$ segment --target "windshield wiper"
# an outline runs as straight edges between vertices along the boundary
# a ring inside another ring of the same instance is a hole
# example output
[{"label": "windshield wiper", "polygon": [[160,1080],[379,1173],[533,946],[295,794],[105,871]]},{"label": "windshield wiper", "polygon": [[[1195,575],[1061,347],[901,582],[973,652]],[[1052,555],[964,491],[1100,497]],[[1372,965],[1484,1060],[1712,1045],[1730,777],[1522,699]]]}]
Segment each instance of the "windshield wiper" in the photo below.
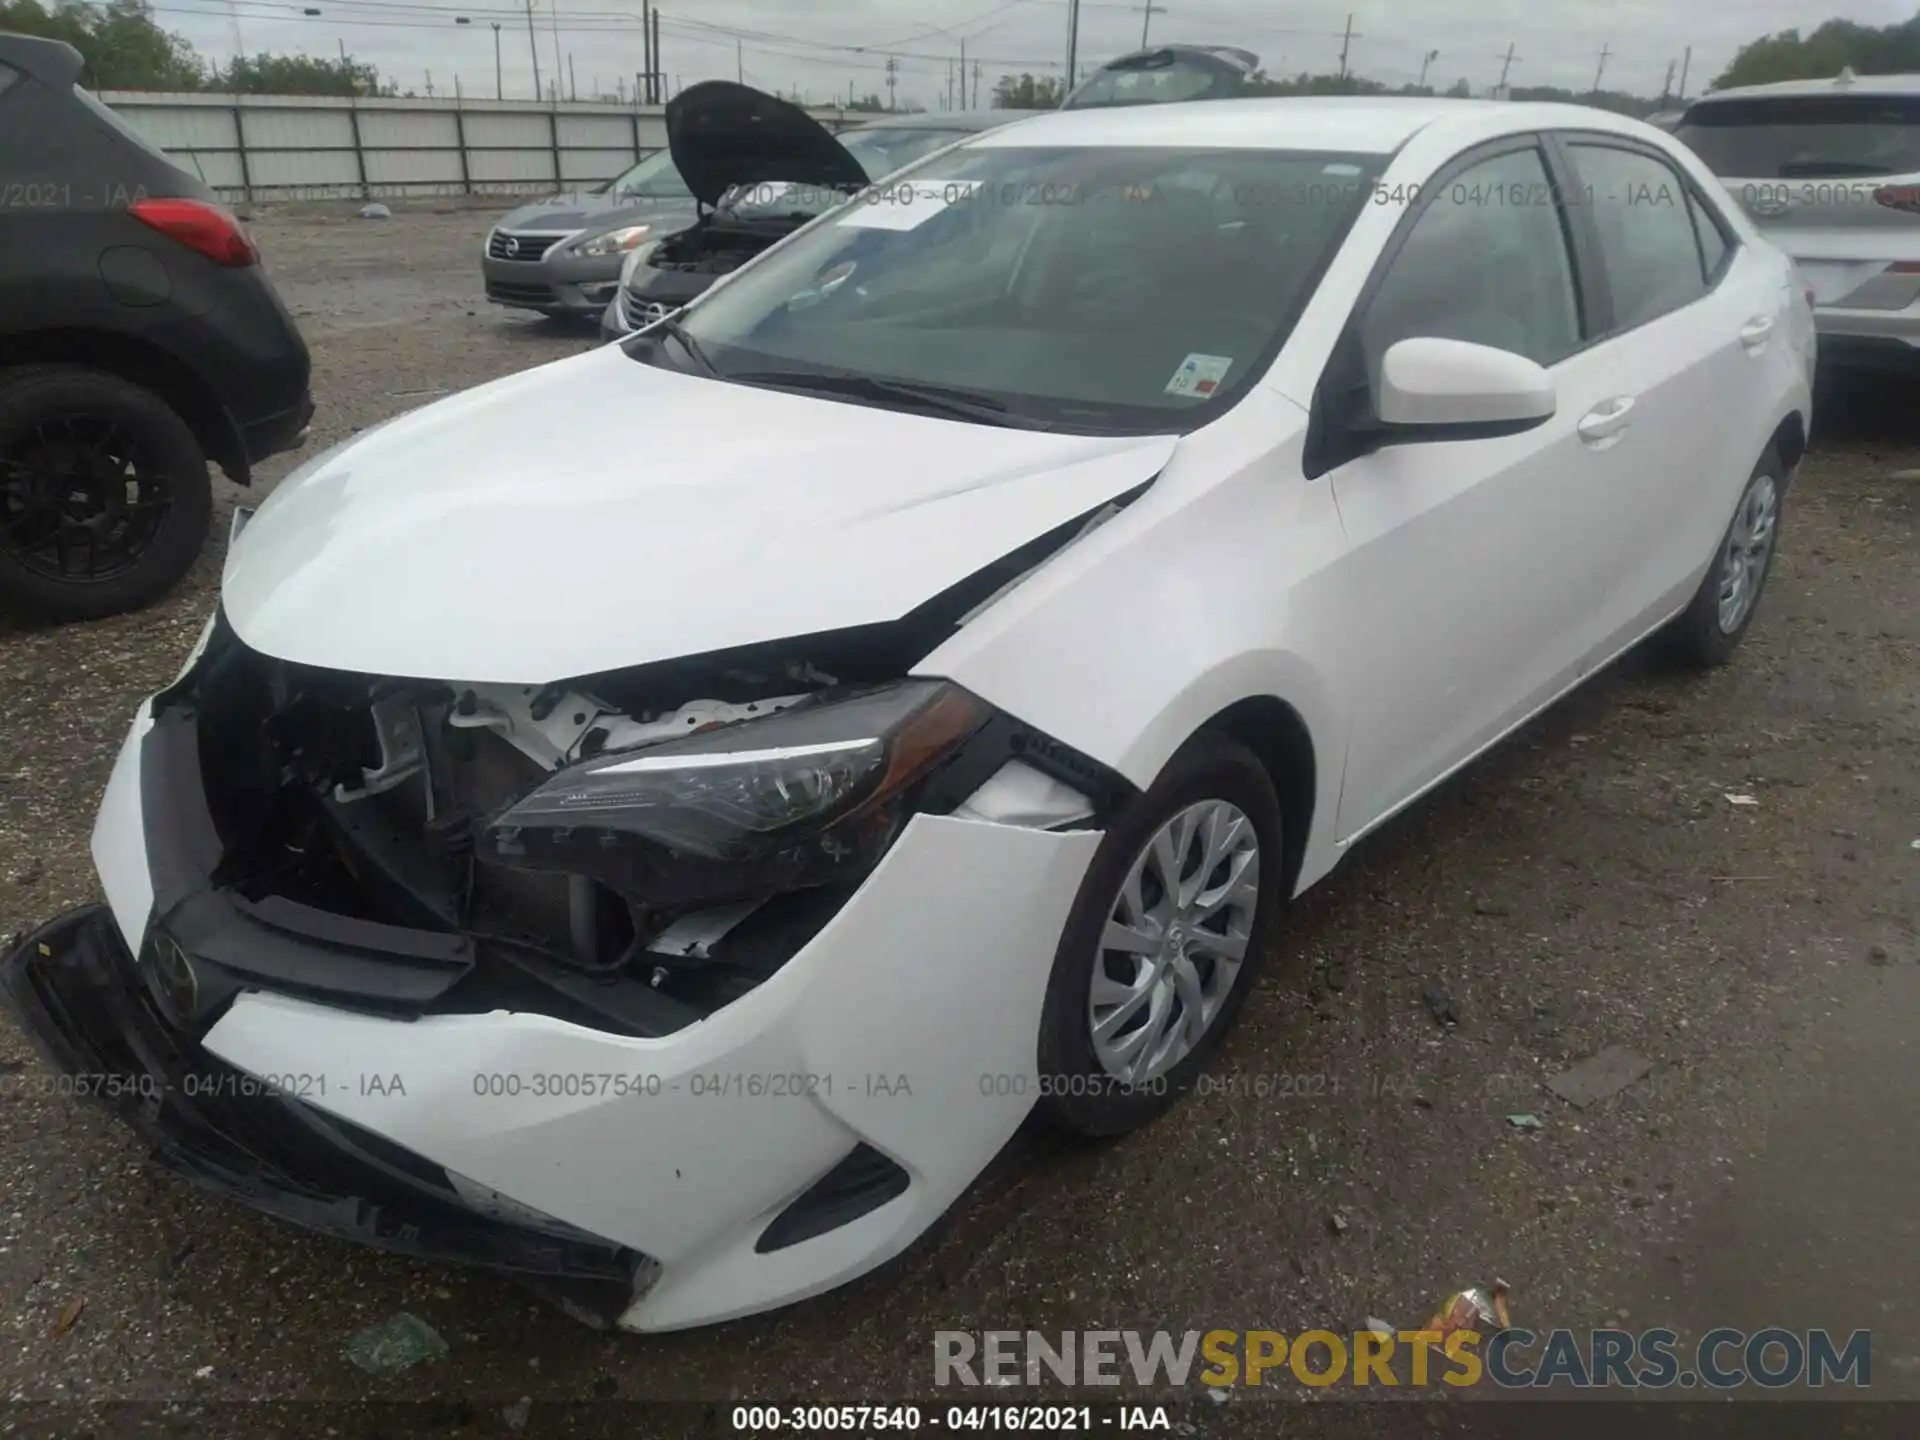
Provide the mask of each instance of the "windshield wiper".
[{"label": "windshield wiper", "polygon": [[673,315],[668,315],[652,323],[647,329],[663,331],[677,341],[683,349],[705,373],[711,376],[717,376],[719,371],[702,347]]},{"label": "windshield wiper", "polygon": [[791,370],[732,373],[724,378],[744,383],[830,395],[838,395],[885,404],[903,404],[924,411],[987,424],[1037,430],[1052,429],[1048,423],[1014,414],[1005,403],[985,393],[941,385],[890,379],[852,372],[820,372]]}]

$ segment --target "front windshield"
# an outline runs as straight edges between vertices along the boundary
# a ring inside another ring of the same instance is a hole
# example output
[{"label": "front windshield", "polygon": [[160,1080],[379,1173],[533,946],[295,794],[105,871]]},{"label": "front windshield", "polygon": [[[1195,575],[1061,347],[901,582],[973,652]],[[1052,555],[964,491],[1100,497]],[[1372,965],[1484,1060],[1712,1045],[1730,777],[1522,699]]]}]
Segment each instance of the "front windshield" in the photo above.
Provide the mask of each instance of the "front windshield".
[{"label": "front windshield", "polygon": [[[966,136],[970,131],[942,128],[873,126],[843,132],[835,137],[870,179],[877,181]],[[828,187],[785,182],[768,182],[745,186],[731,193],[722,204],[744,217],[767,214],[815,215],[848,198],[846,194]]]},{"label": "front windshield", "polygon": [[878,180],[961,138],[968,132],[962,129],[873,126],[844,132],[836,137],[844,149],[856,159],[871,179]]},{"label": "front windshield", "polygon": [[[1383,157],[1243,149],[966,146],[861,195],[709,293],[683,314],[684,326],[721,377],[790,384],[853,376],[963,391],[1005,411],[1007,420],[1103,434],[1189,429],[1260,373],[1281,342],[1364,201]],[[674,363],[663,345],[632,352],[655,363]]]},{"label": "front windshield", "polygon": [[675,166],[670,152],[662,148],[608,183],[607,191],[644,198],[675,199],[691,199],[691,191]]},{"label": "front windshield", "polygon": [[1076,109],[1234,98],[1244,93],[1244,75],[1226,62],[1190,55],[1172,54],[1132,60],[1095,72],[1061,108]]}]

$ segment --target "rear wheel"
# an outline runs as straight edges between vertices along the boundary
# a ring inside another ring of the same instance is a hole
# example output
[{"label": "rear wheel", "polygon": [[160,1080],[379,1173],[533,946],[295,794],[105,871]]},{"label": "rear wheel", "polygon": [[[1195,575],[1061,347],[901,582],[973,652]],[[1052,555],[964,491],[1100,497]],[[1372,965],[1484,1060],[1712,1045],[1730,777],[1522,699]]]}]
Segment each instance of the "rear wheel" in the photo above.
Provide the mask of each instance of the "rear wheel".
[{"label": "rear wheel", "polygon": [[158,598],[190,569],[206,537],[211,516],[211,488],[205,456],[188,425],[154,393],[103,371],[50,365],[0,373],[0,606],[49,621],[91,619],[135,608]]},{"label": "rear wheel", "polygon": [[1753,620],[1770,571],[1781,519],[1781,503],[1786,487],[1786,469],[1776,454],[1769,451],[1750,478],[1713,560],[1687,610],[1677,617],[1663,637],[1669,650],[1682,661],[1704,669],[1729,662]]},{"label": "rear wheel", "polygon": [[1268,773],[1251,751],[1225,736],[1204,734],[1179,752],[1153,786],[1108,831],[1081,886],[1058,950],[1043,1012],[1039,1048],[1040,1116],[1063,1129],[1090,1135],[1117,1134],[1143,1124],[1170,1106],[1195,1080],[1242,1005],[1276,911],[1282,863],[1280,807]]}]

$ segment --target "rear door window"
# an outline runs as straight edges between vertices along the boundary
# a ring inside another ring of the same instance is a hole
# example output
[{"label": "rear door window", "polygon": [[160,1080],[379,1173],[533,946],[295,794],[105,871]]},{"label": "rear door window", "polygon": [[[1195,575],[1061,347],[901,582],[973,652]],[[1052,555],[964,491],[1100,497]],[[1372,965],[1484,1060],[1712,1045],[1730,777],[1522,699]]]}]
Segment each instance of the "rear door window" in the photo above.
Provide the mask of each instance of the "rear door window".
[{"label": "rear door window", "polygon": [[1616,331],[1636,327],[1698,299],[1706,290],[1705,272],[1690,191],[1676,170],[1648,153],[1578,140],[1569,147],[1583,190],[1583,201],[1595,225],[1612,298]]},{"label": "rear door window", "polygon": [[1690,109],[1675,134],[1693,149],[1717,176],[1750,179],[1802,179],[1888,176],[1920,172],[1920,96],[1817,95],[1704,102]]},{"label": "rear door window", "polygon": [[1690,195],[1694,224],[1701,249],[1703,272],[1709,287],[1717,280],[1731,247],[1721,222],[1712,212],[1708,205],[1696,195]]}]

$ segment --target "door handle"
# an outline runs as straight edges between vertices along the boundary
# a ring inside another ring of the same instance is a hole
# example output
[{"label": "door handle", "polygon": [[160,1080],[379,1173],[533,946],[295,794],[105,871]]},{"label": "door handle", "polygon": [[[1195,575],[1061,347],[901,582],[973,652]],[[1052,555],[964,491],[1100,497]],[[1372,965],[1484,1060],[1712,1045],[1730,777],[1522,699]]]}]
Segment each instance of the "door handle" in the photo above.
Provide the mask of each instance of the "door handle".
[{"label": "door handle", "polygon": [[1602,446],[1618,437],[1629,425],[1634,402],[1633,397],[1616,397],[1600,404],[1586,414],[1577,424],[1577,433],[1583,441],[1596,446]]},{"label": "door handle", "polygon": [[1773,330],[1774,322],[1771,317],[1761,316],[1750,320],[1739,332],[1739,338],[1743,346],[1750,352],[1756,352],[1765,346]]}]

